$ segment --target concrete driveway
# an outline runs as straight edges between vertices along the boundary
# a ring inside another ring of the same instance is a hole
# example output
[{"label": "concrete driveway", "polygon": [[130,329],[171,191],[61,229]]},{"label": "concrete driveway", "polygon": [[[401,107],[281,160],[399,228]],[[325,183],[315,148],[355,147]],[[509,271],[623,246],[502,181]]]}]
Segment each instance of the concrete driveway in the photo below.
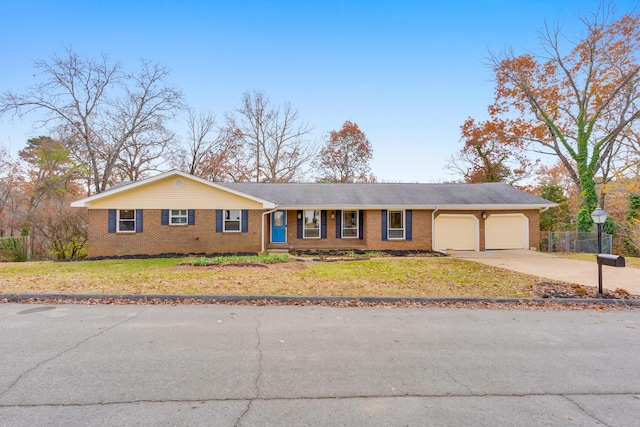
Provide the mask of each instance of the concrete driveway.
[{"label": "concrete driveway", "polygon": [[[584,286],[598,286],[598,271],[596,261],[590,262],[570,259],[546,253],[526,250],[496,250],[494,251],[475,252],[469,251],[452,251],[451,255],[456,258],[472,261],[550,279],[580,284]],[[628,267],[618,268],[603,266],[603,288],[613,290],[617,288],[622,288],[633,294],[640,294],[640,269]]]}]

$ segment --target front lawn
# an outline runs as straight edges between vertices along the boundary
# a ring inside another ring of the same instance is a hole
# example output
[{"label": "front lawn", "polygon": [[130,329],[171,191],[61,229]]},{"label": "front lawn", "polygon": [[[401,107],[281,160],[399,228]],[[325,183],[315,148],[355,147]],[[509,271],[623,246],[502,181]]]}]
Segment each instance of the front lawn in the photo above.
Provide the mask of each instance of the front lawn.
[{"label": "front lawn", "polygon": [[[596,254],[590,253],[553,253],[556,255],[568,258],[593,262],[596,263]],[[640,258],[636,257],[625,257],[626,267],[636,268],[640,268]]]},{"label": "front lawn", "polygon": [[207,266],[185,265],[186,259],[106,260],[101,261],[0,263],[0,293],[67,293],[90,294],[199,294],[309,296],[348,296],[352,297],[375,296],[402,297],[480,297],[495,298],[508,297],[525,298],[531,296],[531,287],[543,279],[469,261],[442,257],[413,257],[399,258],[386,257],[373,259],[331,262],[291,261],[255,265],[250,262],[234,262],[227,264]]}]

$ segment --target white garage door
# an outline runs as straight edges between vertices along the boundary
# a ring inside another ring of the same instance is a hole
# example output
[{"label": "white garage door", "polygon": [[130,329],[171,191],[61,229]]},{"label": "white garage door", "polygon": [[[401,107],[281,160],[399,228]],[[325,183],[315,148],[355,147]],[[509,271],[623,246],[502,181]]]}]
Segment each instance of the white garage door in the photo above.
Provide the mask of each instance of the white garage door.
[{"label": "white garage door", "polygon": [[441,214],[435,220],[435,230],[434,249],[441,250],[477,250],[478,221],[476,217],[472,215],[453,215]]},{"label": "white garage door", "polygon": [[521,214],[515,214],[511,215],[507,214],[493,214],[488,217],[485,222],[485,250],[500,249],[524,249],[528,248],[528,218]]}]

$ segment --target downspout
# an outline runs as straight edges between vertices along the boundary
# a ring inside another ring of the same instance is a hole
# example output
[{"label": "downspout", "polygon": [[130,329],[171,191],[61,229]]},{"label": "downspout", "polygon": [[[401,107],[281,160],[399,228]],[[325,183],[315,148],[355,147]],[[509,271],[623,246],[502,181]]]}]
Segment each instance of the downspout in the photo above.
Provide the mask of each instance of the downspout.
[{"label": "downspout", "polygon": [[540,210],[540,213],[542,213],[546,211],[551,207],[547,206]]},{"label": "downspout", "polygon": [[432,223],[432,251],[435,251],[435,214],[439,209],[440,208],[436,207],[435,208],[432,212],[432,219],[431,217]]},{"label": "downspout", "polygon": [[263,212],[261,220],[262,237],[261,240],[261,253],[265,253],[265,216],[274,212],[278,210],[277,206],[272,210],[271,210]]}]

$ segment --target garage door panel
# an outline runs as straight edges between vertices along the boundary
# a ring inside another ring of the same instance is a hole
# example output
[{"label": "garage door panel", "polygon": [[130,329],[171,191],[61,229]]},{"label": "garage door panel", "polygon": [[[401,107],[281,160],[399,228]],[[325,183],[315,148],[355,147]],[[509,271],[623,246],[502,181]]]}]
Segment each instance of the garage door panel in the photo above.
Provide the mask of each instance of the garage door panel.
[{"label": "garage door panel", "polygon": [[487,250],[498,249],[526,249],[528,245],[527,238],[528,233],[527,220],[523,215],[491,215],[485,222],[485,247]]},{"label": "garage door panel", "polygon": [[449,249],[456,250],[477,250],[477,219],[473,216],[450,216],[440,215],[435,220],[435,237],[434,248],[440,250],[445,250]]}]

